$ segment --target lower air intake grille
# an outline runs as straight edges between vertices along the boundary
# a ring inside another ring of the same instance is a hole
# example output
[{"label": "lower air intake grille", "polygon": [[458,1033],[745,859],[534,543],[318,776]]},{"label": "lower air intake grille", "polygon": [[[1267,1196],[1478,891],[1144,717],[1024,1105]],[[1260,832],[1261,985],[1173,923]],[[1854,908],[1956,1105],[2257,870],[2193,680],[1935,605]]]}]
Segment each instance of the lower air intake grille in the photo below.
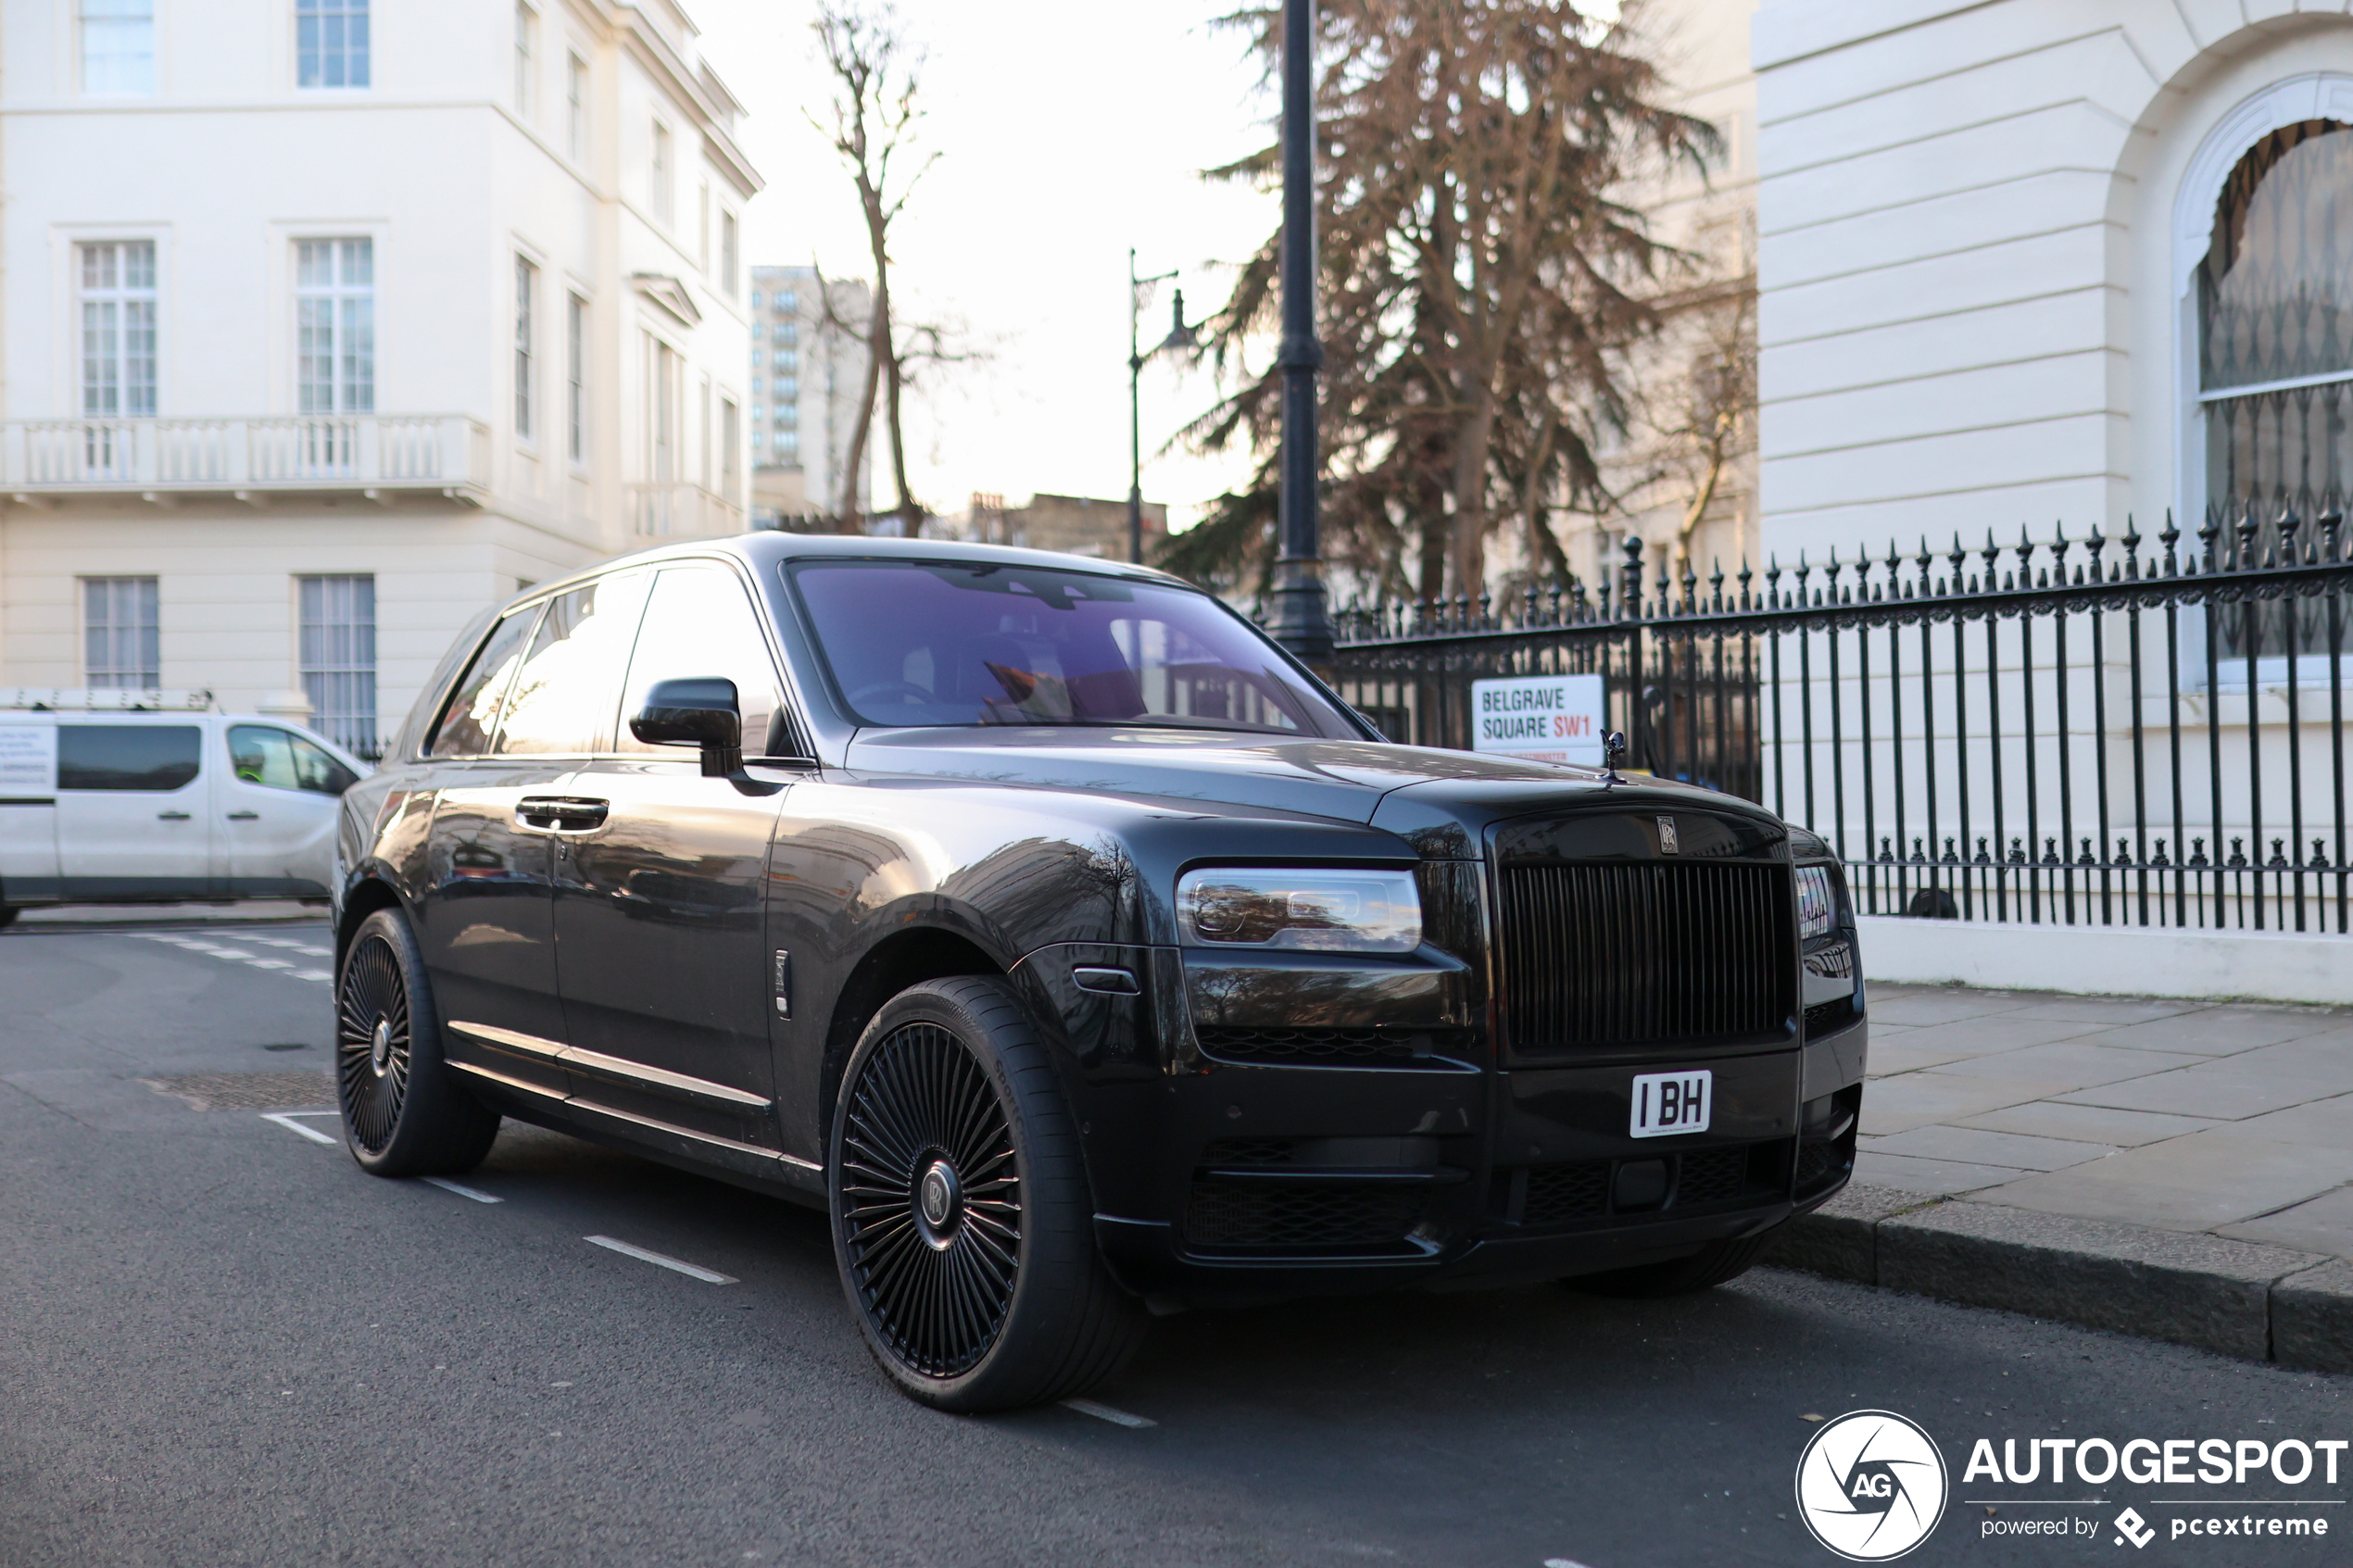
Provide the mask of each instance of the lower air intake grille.
[{"label": "lower air intake grille", "polygon": [[1201,1026],[1195,1031],[1202,1052],[1216,1060],[1248,1064],[1451,1068],[1462,1064],[1471,1047],[1469,1030],[1436,1030],[1402,1033],[1372,1027],[1270,1027]]},{"label": "lower air intake grille", "polygon": [[1674,1198],[1675,1208],[1686,1208],[1736,1199],[1743,1196],[1748,1186],[1749,1150],[1744,1147],[1682,1155]]},{"label": "lower air intake grille", "polygon": [[1391,1191],[1262,1186],[1200,1181],[1193,1185],[1183,1223],[1184,1236],[1194,1246],[1213,1248],[1296,1251],[1347,1247],[1387,1247],[1400,1245],[1420,1218],[1424,1200],[1418,1194]]},{"label": "lower air intake grille", "polygon": [[1784,1035],[1793,1009],[1794,909],[1786,868],[1769,864],[1506,864],[1499,868],[1498,893],[1504,1013],[1513,1050],[1522,1054],[1554,1054],[1590,1048],[1762,1041]]},{"label": "lower air intake grille", "polygon": [[1521,1223],[1530,1226],[1548,1226],[1607,1213],[1610,1162],[1602,1160],[1530,1168]]}]

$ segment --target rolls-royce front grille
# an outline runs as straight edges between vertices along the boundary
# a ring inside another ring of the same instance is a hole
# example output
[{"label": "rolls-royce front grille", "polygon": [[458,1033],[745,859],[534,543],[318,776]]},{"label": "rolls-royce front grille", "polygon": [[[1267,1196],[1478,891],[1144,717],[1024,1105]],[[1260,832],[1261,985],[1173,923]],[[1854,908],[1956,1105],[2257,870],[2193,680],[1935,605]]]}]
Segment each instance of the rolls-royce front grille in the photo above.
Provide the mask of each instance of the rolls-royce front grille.
[{"label": "rolls-royce front grille", "polygon": [[1674,863],[1504,864],[1497,879],[1503,1016],[1512,1050],[1525,1056],[1659,1046],[1758,1043],[1786,1037],[1793,1010],[1793,904],[1786,868],[1773,864]]}]

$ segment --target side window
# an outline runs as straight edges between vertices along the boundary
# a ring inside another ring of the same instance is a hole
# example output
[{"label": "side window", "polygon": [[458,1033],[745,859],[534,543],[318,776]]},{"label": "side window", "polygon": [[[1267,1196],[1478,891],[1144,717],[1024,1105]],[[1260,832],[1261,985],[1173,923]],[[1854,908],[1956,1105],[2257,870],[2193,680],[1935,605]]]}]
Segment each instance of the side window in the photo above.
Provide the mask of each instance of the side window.
[{"label": "side window", "polygon": [[647,573],[626,571],[560,596],[550,603],[518,671],[494,749],[501,755],[587,755],[610,748],[623,678],[643,603]]},{"label": "side window", "polygon": [[349,770],[312,742],[273,726],[238,725],[228,730],[228,746],[233,772],[243,782],[267,787],[340,796],[357,780]]},{"label": "side window", "polygon": [[759,619],[740,583],[724,568],[695,566],[666,569],[658,575],[648,604],[623,696],[617,750],[680,756],[680,748],[648,746],[628,731],[627,718],[642,709],[647,692],[656,683],[666,679],[723,676],[736,683],[743,721],[744,748],[750,755],[770,754],[778,741],[773,734],[781,708],[777,679]]},{"label": "side window", "polygon": [[498,621],[450,697],[429,750],[434,758],[463,758],[487,754],[523,644],[537,618],[540,606],[532,606],[509,614]]},{"label": "side window", "polygon": [[58,791],[176,791],[197,778],[201,770],[201,729],[196,726],[66,724],[58,726]]}]

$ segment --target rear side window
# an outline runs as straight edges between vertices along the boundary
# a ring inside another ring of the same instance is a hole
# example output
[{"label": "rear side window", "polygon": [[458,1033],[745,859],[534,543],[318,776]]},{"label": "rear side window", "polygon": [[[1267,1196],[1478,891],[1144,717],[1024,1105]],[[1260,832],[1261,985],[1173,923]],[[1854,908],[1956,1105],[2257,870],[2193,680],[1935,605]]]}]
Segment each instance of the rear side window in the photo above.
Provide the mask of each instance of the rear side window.
[{"label": "rear side window", "polygon": [[58,726],[57,790],[167,792],[178,790],[195,779],[200,771],[202,729],[198,726],[65,724]]},{"label": "rear side window", "polygon": [[535,605],[512,612],[498,621],[448,701],[429,754],[436,758],[461,758],[487,754],[524,644],[538,617],[540,607]]},{"label": "rear side window", "polygon": [[611,749],[614,716],[648,576],[627,571],[557,596],[539,624],[508,699],[495,750],[503,755],[583,755]]},{"label": "rear side window", "polygon": [[228,730],[228,745],[233,771],[241,781],[268,787],[340,796],[356,781],[356,775],[319,746],[298,735],[272,726],[240,725]]}]

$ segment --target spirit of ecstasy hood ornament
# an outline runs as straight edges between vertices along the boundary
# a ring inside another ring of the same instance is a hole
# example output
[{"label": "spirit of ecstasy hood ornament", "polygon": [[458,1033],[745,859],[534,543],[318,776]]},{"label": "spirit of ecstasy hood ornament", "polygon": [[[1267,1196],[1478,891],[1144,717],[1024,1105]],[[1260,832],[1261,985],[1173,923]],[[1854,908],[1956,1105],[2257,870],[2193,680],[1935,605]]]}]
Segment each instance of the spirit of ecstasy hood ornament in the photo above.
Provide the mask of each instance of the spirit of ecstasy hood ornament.
[{"label": "spirit of ecstasy hood ornament", "polygon": [[1627,753],[1626,740],[1622,732],[1607,731],[1602,735],[1602,743],[1605,759],[1604,784],[1611,785],[1628,782],[1617,771],[1617,765]]}]

